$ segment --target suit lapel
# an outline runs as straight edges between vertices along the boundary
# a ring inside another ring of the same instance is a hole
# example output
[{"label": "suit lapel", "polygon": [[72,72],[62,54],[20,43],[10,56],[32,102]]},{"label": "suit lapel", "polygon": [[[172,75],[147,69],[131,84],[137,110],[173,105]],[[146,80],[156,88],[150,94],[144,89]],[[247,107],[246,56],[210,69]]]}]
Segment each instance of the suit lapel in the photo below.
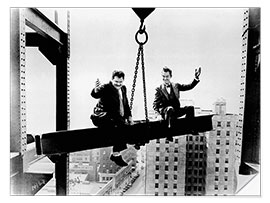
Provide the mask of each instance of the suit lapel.
[{"label": "suit lapel", "polygon": [[169,96],[165,86],[163,83],[161,86],[161,90],[164,95],[165,96],[167,100],[169,100]]},{"label": "suit lapel", "polygon": [[172,83],[172,88],[177,99],[178,97],[179,99],[179,92],[177,88],[176,87],[175,83]]}]

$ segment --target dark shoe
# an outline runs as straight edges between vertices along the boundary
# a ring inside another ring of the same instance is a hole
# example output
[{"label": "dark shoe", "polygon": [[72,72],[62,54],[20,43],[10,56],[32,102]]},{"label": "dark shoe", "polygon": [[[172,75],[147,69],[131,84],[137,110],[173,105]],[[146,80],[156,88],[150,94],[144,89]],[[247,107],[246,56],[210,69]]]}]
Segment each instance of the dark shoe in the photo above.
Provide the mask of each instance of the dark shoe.
[{"label": "dark shoe", "polygon": [[117,156],[115,156],[111,155],[110,157],[110,161],[111,160],[117,164],[118,165],[122,167],[125,166],[129,165],[123,160],[121,155]]}]

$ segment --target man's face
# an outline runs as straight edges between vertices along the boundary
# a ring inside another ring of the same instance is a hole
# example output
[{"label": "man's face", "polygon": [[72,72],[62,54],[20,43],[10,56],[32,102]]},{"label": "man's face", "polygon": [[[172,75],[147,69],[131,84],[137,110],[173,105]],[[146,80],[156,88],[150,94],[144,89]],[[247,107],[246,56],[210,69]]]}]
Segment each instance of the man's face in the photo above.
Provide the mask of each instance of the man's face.
[{"label": "man's face", "polygon": [[169,85],[170,83],[170,81],[171,77],[169,72],[166,72],[162,71],[162,75],[163,81],[165,85]]},{"label": "man's face", "polygon": [[113,81],[111,81],[114,87],[119,90],[122,86],[123,85],[123,81],[124,81],[123,77],[120,78],[116,76],[111,80]]}]

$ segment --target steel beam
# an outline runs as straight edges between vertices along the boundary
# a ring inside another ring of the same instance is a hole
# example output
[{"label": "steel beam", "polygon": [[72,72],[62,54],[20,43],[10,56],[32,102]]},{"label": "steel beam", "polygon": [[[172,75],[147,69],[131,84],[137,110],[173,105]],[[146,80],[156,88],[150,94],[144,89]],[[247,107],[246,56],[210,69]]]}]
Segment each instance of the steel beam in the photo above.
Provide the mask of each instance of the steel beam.
[{"label": "steel beam", "polygon": [[62,45],[65,42],[62,36],[63,35],[65,34],[59,27],[50,20],[43,14],[38,10],[34,8],[25,8],[25,22],[27,26],[28,26],[44,37],[47,38],[51,38],[55,40],[57,42]]},{"label": "steel beam", "polygon": [[65,130],[49,133],[44,134],[40,136],[36,136],[37,144],[40,144],[38,153],[47,155],[56,154],[61,154],[73,152],[90,149],[106,147],[121,143],[127,143],[131,144],[140,143],[146,143],[150,140],[164,138],[169,135],[176,136],[183,135],[191,133],[191,129],[195,129],[199,132],[203,132],[212,130],[212,115],[203,116],[195,117],[192,121],[186,118],[183,118],[176,120],[172,127],[168,128],[166,123],[162,121],[158,121],[146,123],[138,123],[132,126],[128,126],[121,128],[91,128],[75,130]]}]

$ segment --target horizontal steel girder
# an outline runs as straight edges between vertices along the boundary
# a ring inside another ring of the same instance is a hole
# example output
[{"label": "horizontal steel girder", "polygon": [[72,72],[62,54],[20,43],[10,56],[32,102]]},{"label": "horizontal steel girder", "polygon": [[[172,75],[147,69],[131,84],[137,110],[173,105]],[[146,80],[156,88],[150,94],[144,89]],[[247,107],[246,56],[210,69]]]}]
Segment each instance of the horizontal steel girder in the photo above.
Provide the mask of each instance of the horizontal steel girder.
[{"label": "horizontal steel girder", "polygon": [[67,153],[85,150],[112,146],[116,144],[123,143],[133,144],[138,143],[142,144],[147,143],[151,140],[156,139],[164,138],[168,136],[168,135],[175,136],[190,134],[192,129],[201,132],[211,131],[213,129],[212,122],[212,115],[205,116],[196,117],[192,120],[185,118],[176,119],[171,128],[168,128],[166,123],[163,121],[157,121],[146,123],[145,122],[137,123],[131,126],[126,126],[122,128],[90,128],[74,130],[66,130],[43,134],[42,136],[36,135],[36,147],[38,155],[43,154],[47,155]]},{"label": "horizontal steel girder", "polygon": [[31,8],[26,8],[24,13],[26,22],[26,25],[33,29],[34,30],[39,34],[46,38],[50,38],[54,40],[60,44],[61,45],[65,44],[66,43],[64,38],[65,33],[55,24],[50,20],[43,14],[37,9]]}]

